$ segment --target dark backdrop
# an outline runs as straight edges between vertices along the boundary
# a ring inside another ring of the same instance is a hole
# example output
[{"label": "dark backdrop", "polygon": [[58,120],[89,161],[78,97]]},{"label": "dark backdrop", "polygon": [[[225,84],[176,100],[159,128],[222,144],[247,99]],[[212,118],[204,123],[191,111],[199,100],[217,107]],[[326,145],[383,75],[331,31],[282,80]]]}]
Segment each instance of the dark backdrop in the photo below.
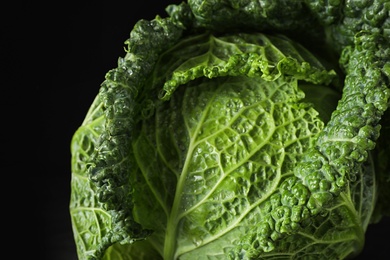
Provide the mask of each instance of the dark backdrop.
[{"label": "dark backdrop", "polygon": [[[156,14],[165,16],[164,8],[169,3],[177,3],[181,1],[142,0],[137,2],[127,1],[95,2],[91,4],[83,3],[71,6],[58,4],[51,6],[37,6],[33,4],[16,4],[14,9],[26,22],[15,27],[4,27],[10,41],[4,41],[6,51],[11,50],[16,52],[15,58],[5,58],[3,64],[10,84],[26,78],[28,83],[23,83],[27,108],[17,120],[25,120],[29,122],[20,131],[32,128],[33,141],[23,156],[33,159],[25,171],[27,177],[22,181],[28,186],[27,203],[15,199],[13,204],[22,220],[17,222],[20,229],[12,240],[21,250],[16,255],[24,254],[42,259],[55,260],[77,260],[68,208],[70,193],[70,141],[73,134],[81,123],[104,78],[105,73],[116,66],[117,58],[124,55],[124,43],[136,21],[140,19],[153,19]],[[390,235],[389,218],[379,224],[371,226],[368,231],[366,247],[358,259],[383,259],[389,255]],[[13,165],[23,167],[24,160],[14,160]],[[34,250],[23,249],[28,244],[36,246]],[[14,18],[11,23],[17,24],[18,19]],[[13,71],[9,70],[8,64],[12,64]],[[17,87],[15,92],[21,91]],[[20,143],[26,146],[24,141]]]}]

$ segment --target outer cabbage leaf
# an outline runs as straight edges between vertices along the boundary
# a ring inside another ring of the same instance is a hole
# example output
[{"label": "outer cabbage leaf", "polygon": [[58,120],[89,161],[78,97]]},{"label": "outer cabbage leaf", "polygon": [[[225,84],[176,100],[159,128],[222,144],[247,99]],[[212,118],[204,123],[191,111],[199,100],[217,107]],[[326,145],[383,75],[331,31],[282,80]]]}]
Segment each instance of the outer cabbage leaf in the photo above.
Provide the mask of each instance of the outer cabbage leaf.
[{"label": "outer cabbage leaf", "polygon": [[[309,105],[299,104],[298,100],[303,97],[303,93],[298,91],[295,79],[291,82],[282,78],[276,81],[268,82],[256,77],[224,77],[202,82],[195,81],[178,89],[171,98],[170,102],[156,108],[156,114],[144,122],[140,134],[135,136],[133,152],[141,172],[135,176],[135,194],[139,194],[135,199],[135,219],[144,226],[156,232],[148,239],[152,245],[164,246],[164,259],[191,259],[198,254],[211,257],[216,254],[222,255],[234,244],[235,240],[246,235],[252,228],[253,223],[261,219],[260,205],[267,201],[281,181],[287,176],[292,174],[292,168],[304,150],[311,146],[312,138],[322,130],[323,122],[318,119],[316,111]],[[198,253],[197,247],[208,245]]]},{"label": "outer cabbage leaf", "polygon": [[[346,187],[353,185],[359,178],[359,174],[369,160],[370,153],[375,147],[376,141],[380,134],[380,119],[388,108],[390,93],[388,86],[389,75],[388,70],[389,50],[389,42],[379,34],[360,33],[355,39],[355,45],[345,49],[341,61],[347,74],[342,98],[328,123],[320,134],[313,149],[307,151],[301,161],[294,169],[294,176],[287,180],[290,185],[281,185],[279,189],[279,203],[283,205],[282,195],[287,203],[301,197],[294,193],[295,187],[306,187],[309,195],[301,205],[293,204],[301,215],[298,219],[287,218],[289,222],[278,230],[274,228],[279,218],[273,217],[259,224],[261,230],[255,231],[252,237],[247,243],[237,250],[252,250],[254,256],[275,249],[275,242],[284,239],[292,234],[295,226],[311,220],[319,214],[324,214],[335,206],[335,201],[345,191]],[[364,232],[369,222],[365,217],[373,212],[375,199],[362,219],[361,227]],[[361,250],[363,243],[358,244],[357,251]],[[276,211],[271,209],[270,216]],[[300,212],[306,212],[303,216]]]},{"label": "outer cabbage leaf", "polygon": [[[158,57],[165,49],[174,44],[181,35],[182,28],[168,19],[157,17],[152,21],[140,20],[131,33],[132,40],[128,42],[128,48],[131,53],[125,59],[121,58],[118,61],[118,67],[108,72],[99,93],[87,114],[86,118],[74,135],[71,145],[72,161],[72,172],[70,208],[73,230],[79,259],[92,259],[101,258],[107,248],[116,243],[132,243],[137,240],[142,240],[150,234],[150,230],[144,229],[133,220],[132,211],[133,207],[132,186],[129,182],[129,172],[133,168],[131,158],[129,154],[131,145],[130,138],[135,118],[138,113],[135,100],[146,79]],[[150,34],[154,36],[153,41],[149,41]]]},{"label": "outer cabbage leaf", "polygon": [[390,2],[387,0],[378,0],[366,1],[362,0],[344,1],[320,1],[306,0],[304,1],[318,18],[320,22],[326,30],[328,45],[339,52],[348,46],[354,45],[354,39],[356,34],[362,31],[381,35],[388,38],[390,37]]},{"label": "outer cabbage leaf", "polygon": [[316,16],[312,14],[304,1],[275,0],[269,1],[226,0],[189,0],[188,2],[199,26],[211,29],[214,31],[234,31],[251,30],[263,32],[271,31],[286,34],[291,37],[297,37],[304,41],[309,39],[309,35],[312,40],[316,38],[320,39],[323,32]]}]

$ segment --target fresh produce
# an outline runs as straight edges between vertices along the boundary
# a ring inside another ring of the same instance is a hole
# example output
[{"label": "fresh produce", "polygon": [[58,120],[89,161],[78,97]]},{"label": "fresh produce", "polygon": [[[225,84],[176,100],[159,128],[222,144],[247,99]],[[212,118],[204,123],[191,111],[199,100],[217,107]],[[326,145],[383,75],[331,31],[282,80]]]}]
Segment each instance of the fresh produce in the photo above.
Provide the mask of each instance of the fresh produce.
[{"label": "fresh produce", "polygon": [[189,0],[183,3],[166,6],[167,16],[137,21],[126,43],[126,53],[118,61],[118,66],[108,72],[83,122],[74,135],[71,143],[72,169],[70,212],[79,259],[341,259],[357,256],[364,247],[367,227],[390,213],[390,112],[390,2],[385,0],[332,1],[242,0]]}]

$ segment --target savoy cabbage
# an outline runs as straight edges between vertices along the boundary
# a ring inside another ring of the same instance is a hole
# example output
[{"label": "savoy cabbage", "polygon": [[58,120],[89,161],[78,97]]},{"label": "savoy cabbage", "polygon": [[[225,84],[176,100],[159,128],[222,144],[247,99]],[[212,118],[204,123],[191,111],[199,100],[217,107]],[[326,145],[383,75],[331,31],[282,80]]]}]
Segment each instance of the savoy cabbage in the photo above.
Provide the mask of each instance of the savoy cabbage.
[{"label": "savoy cabbage", "polygon": [[72,170],[70,212],[79,259],[343,259],[355,256],[363,249],[366,228],[390,213],[390,112],[390,4],[387,0],[357,1],[272,0],[262,1],[240,0],[190,0],[167,6],[167,17],[156,16],[154,20],[139,20],[131,31],[124,58],[119,58],[117,67],[109,71],[81,126],[76,131],[71,142]]}]

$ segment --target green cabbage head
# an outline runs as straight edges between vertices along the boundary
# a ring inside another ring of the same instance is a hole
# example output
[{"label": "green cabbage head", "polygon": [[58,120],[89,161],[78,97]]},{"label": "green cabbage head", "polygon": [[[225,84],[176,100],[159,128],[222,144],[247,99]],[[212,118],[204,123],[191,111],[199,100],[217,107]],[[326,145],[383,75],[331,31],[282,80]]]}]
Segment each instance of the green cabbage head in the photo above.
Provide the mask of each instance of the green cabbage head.
[{"label": "green cabbage head", "polygon": [[74,236],[79,259],[165,259],[343,259],[357,255],[363,248],[367,227],[390,213],[390,139],[390,118],[388,110],[390,95],[390,6],[388,1],[310,1],[190,0],[177,5],[167,5],[167,17],[156,16],[152,21],[140,20],[131,31],[124,57],[118,59],[118,67],[109,71],[83,122],[74,134],[71,144],[72,166],[70,209]]}]

